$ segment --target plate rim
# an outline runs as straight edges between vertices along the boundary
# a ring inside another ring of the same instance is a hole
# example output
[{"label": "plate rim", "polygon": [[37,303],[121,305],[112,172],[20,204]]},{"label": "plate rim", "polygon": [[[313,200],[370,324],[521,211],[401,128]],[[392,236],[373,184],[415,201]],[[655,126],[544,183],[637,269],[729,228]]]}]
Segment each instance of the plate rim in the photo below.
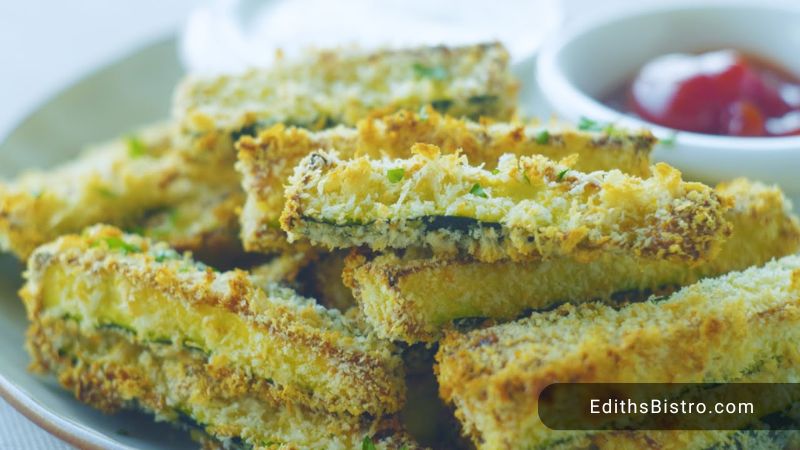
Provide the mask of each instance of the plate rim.
[{"label": "plate rim", "polygon": [[[158,33],[137,43],[124,48],[120,52],[93,66],[89,66],[58,85],[50,89],[44,96],[21,109],[22,113],[9,121],[4,131],[0,129],[0,149],[4,146],[8,139],[35,114],[60,95],[76,86],[96,73],[109,67],[120,63],[136,54],[154,47],[172,42],[177,46],[178,40],[178,33],[175,29]],[[182,68],[182,63],[176,55],[176,60]]]},{"label": "plate rim", "polygon": [[97,430],[53,412],[39,402],[30,394],[0,374],[0,396],[13,408],[41,429],[72,446],[82,449],[97,450],[113,449],[118,450],[133,450],[133,448],[109,438]]}]

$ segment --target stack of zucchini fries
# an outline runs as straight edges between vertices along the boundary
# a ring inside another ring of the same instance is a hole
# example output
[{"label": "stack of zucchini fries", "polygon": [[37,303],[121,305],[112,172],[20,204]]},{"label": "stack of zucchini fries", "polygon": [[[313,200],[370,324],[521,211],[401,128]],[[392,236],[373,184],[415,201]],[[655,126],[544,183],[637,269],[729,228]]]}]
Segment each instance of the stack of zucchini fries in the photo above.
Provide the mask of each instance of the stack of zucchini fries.
[{"label": "stack of zucchini fries", "polygon": [[[501,44],[374,51],[321,51],[237,75],[185,79],[175,90],[172,118],[88,150],[64,166],[26,173],[0,185],[0,248],[28,262],[21,294],[30,322],[27,338],[32,370],[55,375],[78,399],[107,412],[134,407],[188,430],[206,448],[263,449],[383,449],[444,448],[515,449],[645,448],[662,449],[788,448],[798,443],[795,433],[771,431],[555,431],[544,426],[537,415],[537,394],[552,382],[781,382],[797,380],[800,303],[800,225],[779,188],[740,178],[713,187],[683,179],[679,171],[649,158],[657,141],[648,131],[630,131],[586,120],[578,127],[521,120],[516,113],[518,83],[510,73],[508,54]],[[440,398],[419,403],[420,378],[433,382]],[[420,432],[417,418],[429,414],[438,407],[432,433]],[[774,404],[774,414],[794,414],[789,399]]]}]

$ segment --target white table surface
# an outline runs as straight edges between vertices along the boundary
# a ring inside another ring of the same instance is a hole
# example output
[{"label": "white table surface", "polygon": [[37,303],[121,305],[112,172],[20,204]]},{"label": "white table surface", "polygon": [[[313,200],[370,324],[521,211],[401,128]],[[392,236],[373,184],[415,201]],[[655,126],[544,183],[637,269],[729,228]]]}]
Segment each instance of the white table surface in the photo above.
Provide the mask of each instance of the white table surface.
[{"label": "white table surface", "polygon": [[[38,0],[14,1],[0,1],[0,68],[0,140],[23,118],[38,105],[60,89],[90,72],[96,67],[125,54],[148,42],[175,31],[198,1],[188,0],[140,0],[116,1],[90,0],[52,1]],[[72,448],[42,430],[0,400],[0,450],[22,450],[37,449],[58,450]],[[578,15],[591,14],[600,8],[608,8],[610,4],[641,1],[631,0],[614,0],[610,2],[594,2],[587,0],[565,0],[567,16],[571,21]]]}]

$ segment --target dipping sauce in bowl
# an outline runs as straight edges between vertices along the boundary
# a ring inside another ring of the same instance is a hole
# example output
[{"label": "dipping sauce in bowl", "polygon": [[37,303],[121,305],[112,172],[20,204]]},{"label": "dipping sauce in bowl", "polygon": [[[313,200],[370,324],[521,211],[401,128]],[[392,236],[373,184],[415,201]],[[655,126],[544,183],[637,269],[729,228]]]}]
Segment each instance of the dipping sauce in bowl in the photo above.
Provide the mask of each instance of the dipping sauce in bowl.
[{"label": "dipping sauce in bowl", "polygon": [[670,54],[658,57],[645,64],[632,82],[628,83],[606,99],[606,104],[621,111],[634,114],[649,122],[680,130],[707,134],[737,136],[781,136],[800,135],[800,78],[775,64],[758,57],[733,50],[723,50],[700,54]]}]

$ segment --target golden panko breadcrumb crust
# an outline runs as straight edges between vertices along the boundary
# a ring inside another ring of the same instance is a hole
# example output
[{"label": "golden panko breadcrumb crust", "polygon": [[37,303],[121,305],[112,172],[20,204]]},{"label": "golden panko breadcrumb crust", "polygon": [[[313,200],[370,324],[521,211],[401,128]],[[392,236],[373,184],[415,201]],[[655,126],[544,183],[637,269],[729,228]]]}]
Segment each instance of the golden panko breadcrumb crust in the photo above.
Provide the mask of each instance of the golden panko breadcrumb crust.
[{"label": "golden panko breadcrumb crust", "polygon": [[572,255],[583,262],[607,252],[620,252],[642,257],[684,260],[700,260],[713,256],[731,229],[724,216],[728,206],[706,185],[683,181],[678,171],[661,162],[653,167],[653,176],[646,179],[626,175],[617,170],[582,173],[570,168],[569,161],[555,162],[541,155],[519,157],[504,155],[494,171],[469,165],[465,156],[454,154],[442,155],[437,147],[429,144],[415,144],[412,158],[375,160],[363,157],[348,160],[339,159],[335,152],[314,152],[301,161],[286,188],[286,205],[281,217],[281,225],[291,241],[303,238],[330,248],[345,248],[365,245],[377,251],[393,248],[427,247],[437,254],[454,255],[461,252],[482,261],[493,262],[508,259],[518,261]]},{"label": "golden panko breadcrumb crust", "polygon": [[409,251],[378,254],[356,250],[347,260],[344,277],[371,326],[384,338],[412,343],[420,341],[431,342],[438,340],[443,329],[462,319],[476,318],[513,319],[532,309],[548,309],[562,302],[611,301],[645,297],[651,293],[662,294],[705,278],[764,264],[771,259],[800,251],[800,226],[780,188],[739,179],[716,187],[716,193],[732,205],[725,216],[733,226],[732,235],[724,242],[718,255],[700,263],[644,258],[618,254],[607,254],[587,262],[577,261],[569,256],[542,261],[484,263],[466,258],[434,257]]},{"label": "golden panko breadcrumb crust", "polygon": [[356,128],[339,127],[317,132],[280,124],[266,130],[256,138],[245,136],[237,142],[238,156],[237,168],[242,176],[242,184],[247,196],[241,219],[243,245],[250,251],[270,252],[286,247],[285,235],[279,228],[279,217],[284,205],[284,186],[302,158],[319,149],[336,150],[340,158],[347,159],[357,156],[404,158],[411,156],[410,149],[416,142],[438,145],[443,153],[463,152],[473,165],[482,164],[493,170],[501,155],[508,153],[520,156],[539,154],[558,160],[573,154],[579,155],[574,169],[585,172],[618,169],[626,173],[643,177],[649,176],[650,153],[656,140],[648,131],[629,133],[621,131],[585,132],[563,127],[547,127],[509,123],[478,122],[441,115],[429,107],[420,113],[402,111],[391,115],[370,117],[359,121]]},{"label": "golden panko breadcrumb crust", "polygon": [[459,47],[422,47],[398,50],[361,51],[327,50],[313,52],[298,61],[279,60],[268,69],[255,69],[242,74],[205,78],[189,77],[178,86],[173,104],[173,116],[179,125],[186,152],[191,158],[227,164],[235,160],[234,144],[240,137],[257,135],[259,131],[279,123],[316,130],[328,128],[341,124],[352,125],[371,113],[389,113],[404,109],[417,110],[429,104],[443,113],[474,118],[487,117],[506,121],[515,113],[519,83],[509,72],[509,54],[499,42]]},{"label": "golden panko breadcrumb crust", "polygon": [[26,173],[7,184],[0,183],[0,250],[9,251],[25,260],[36,247],[64,234],[80,232],[85,227],[99,223],[109,223],[168,243],[179,250],[192,251],[198,258],[223,265],[244,254],[239,238],[238,212],[244,200],[238,176],[233,167],[218,167],[186,160],[173,142],[174,125],[164,123],[153,125],[116,140],[91,148],[73,161],[52,169]]},{"label": "golden panko breadcrumb crust", "polygon": [[214,365],[204,352],[195,348],[175,346],[165,342],[138,342],[128,331],[111,328],[87,329],[72,318],[42,315],[36,317],[28,330],[27,347],[33,358],[32,368],[38,373],[54,373],[64,387],[73,392],[77,399],[107,413],[133,408],[154,414],[158,420],[168,421],[186,429],[207,448],[223,449],[298,450],[317,448],[349,450],[360,447],[366,438],[374,443],[376,449],[418,449],[396,420],[390,416],[375,418],[317,411],[301,405],[287,405],[276,393],[269,381],[242,370]]},{"label": "golden panko breadcrumb crust", "polygon": [[799,354],[796,344],[800,334],[800,256],[793,255],[771,262],[760,268],[752,268],[713,279],[707,279],[683,289],[668,298],[656,298],[619,309],[596,303],[568,305],[515,322],[465,333],[449,332],[439,344],[437,373],[442,399],[453,404],[465,431],[481,449],[548,448],[561,440],[578,436],[577,432],[548,430],[538,419],[537,398],[542,389],[553,382],[683,382],[788,381],[796,379]]},{"label": "golden panko breadcrumb crust", "polygon": [[279,288],[266,292],[253,284],[247,273],[238,270],[219,273],[192,262],[167,247],[133,235],[125,235],[113,227],[98,226],[89,229],[82,235],[67,235],[37,249],[29,260],[25,286],[20,291],[31,321],[49,318],[76,318],[82,330],[92,331],[99,327],[130,330],[138,342],[160,341],[199,349],[207,353],[210,364],[221,369],[238,369],[267,380],[277,397],[315,409],[336,412],[380,414],[395,412],[403,406],[402,360],[395,354],[391,344],[377,339],[337,311],[325,309],[312,300],[299,297],[289,290]]},{"label": "golden panko breadcrumb crust", "polygon": [[166,124],[156,124],[141,130],[132,135],[90,148],[77,159],[52,170],[26,172],[9,183],[0,183],[0,250],[11,251],[21,259],[26,259],[36,247],[63,234],[79,231],[86,226],[102,221],[128,225],[147,210],[162,207],[190,195],[194,185],[187,181],[178,161],[171,154],[170,136],[173,126]]}]

